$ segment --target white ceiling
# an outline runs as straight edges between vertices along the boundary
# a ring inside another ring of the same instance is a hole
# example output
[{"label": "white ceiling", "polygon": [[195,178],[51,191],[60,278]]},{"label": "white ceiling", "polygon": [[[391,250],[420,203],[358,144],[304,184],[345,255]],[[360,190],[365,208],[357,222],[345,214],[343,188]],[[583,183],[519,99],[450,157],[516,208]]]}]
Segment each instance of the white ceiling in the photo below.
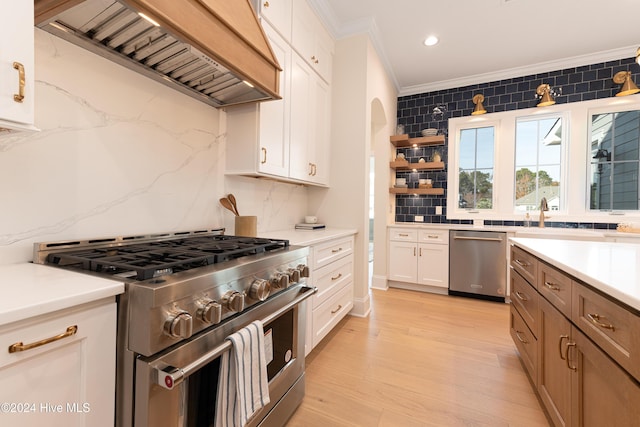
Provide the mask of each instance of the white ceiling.
[{"label": "white ceiling", "polygon": [[[340,0],[309,0],[336,39],[367,32],[401,95],[407,95],[532,74],[634,56],[640,42],[640,0]],[[435,46],[426,48],[422,43],[426,36],[436,34],[441,41]],[[640,72],[640,65],[633,64],[631,72]]]}]

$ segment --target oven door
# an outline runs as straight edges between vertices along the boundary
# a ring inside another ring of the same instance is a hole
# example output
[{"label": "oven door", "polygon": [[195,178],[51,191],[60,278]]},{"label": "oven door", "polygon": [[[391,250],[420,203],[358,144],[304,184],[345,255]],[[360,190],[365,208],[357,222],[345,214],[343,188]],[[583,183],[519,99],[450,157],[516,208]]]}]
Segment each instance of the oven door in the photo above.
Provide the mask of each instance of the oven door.
[{"label": "oven door", "polygon": [[304,393],[304,349],[306,314],[306,304],[300,304],[315,292],[315,288],[296,286],[283,291],[279,294],[222,324],[206,330],[189,340],[155,356],[141,357],[136,360],[134,415],[134,426],[168,426],[203,427],[214,426],[220,357],[231,345],[227,337],[258,318],[264,323],[265,343],[272,343],[272,350],[267,350],[267,358],[272,360],[267,365],[269,385],[270,403],[256,414],[248,425],[258,425],[269,415],[269,422],[264,424],[282,425],[280,417],[288,418],[298,405]]}]

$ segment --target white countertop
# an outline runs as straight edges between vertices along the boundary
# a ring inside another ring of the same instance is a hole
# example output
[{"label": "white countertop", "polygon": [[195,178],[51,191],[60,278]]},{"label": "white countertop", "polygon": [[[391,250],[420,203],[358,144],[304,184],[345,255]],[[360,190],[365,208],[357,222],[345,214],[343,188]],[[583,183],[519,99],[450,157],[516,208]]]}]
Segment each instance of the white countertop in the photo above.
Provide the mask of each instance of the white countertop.
[{"label": "white countertop", "polygon": [[515,244],[550,264],[591,286],[640,311],[640,244],[634,243],[593,242],[587,241],[554,240],[531,238],[516,238],[511,239]]},{"label": "white countertop", "polygon": [[615,230],[597,229],[571,228],[563,228],[547,227],[543,228],[535,227],[511,226],[476,226],[465,224],[446,224],[424,223],[394,223],[387,227],[392,228],[442,229],[455,230],[490,231],[513,233],[517,237],[559,238],[557,239],[570,238],[575,238],[585,240],[623,239],[640,241],[640,234],[633,233],[621,232]]},{"label": "white countertop", "polygon": [[0,290],[2,294],[0,301],[0,326],[32,317],[79,305],[85,303],[120,294],[124,292],[124,283],[49,266],[29,263],[0,266]]},{"label": "white countertop", "polygon": [[357,233],[356,229],[324,228],[326,229],[310,230],[288,229],[258,233],[258,237],[265,237],[279,239],[289,240],[290,245],[301,246],[307,246],[320,243],[337,238],[353,235]]}]

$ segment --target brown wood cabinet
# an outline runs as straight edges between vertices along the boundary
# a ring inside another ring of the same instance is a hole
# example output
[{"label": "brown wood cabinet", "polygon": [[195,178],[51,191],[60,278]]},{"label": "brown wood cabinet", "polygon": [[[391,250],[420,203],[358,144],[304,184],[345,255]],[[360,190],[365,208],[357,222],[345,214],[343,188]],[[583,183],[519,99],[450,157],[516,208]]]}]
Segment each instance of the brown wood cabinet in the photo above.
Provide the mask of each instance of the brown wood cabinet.
[{"label": "brown wood cabinet", "polygon": [[[590,287],[557,268],[536,258],[522,249],[511,245],[511,277],[511,334],[522,360],[553,425],[571,427],[640,426],[640,317],[637,311]],[[536,343],[535,352],[530,343]]]}]

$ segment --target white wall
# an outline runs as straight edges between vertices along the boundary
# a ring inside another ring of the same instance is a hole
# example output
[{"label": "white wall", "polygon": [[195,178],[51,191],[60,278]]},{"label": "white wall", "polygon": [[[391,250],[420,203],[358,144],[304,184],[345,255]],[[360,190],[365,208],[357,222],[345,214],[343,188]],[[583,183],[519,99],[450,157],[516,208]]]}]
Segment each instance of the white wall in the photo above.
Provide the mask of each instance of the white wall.
[{"label": "white wall", "polygon": [[[370,157],[372,140],[384,139],[387,143],[391,128],[395,127],[396,104],[396,94],[367,36],[362,34],[336,41],[332,84],[331,188],[310,190],[310,209],[326,222],[336,227],[353,228],[357,230],[354,254],[354,279],[355,287],[353,315],[367,315],[370,308],[368,285],[368,253],[369,231],[368,206]],[[379,131],[372,137],[372,102],[377,99],[382,104],[387,123],[373,127]],[[376,227],[383,227],[385,231],[376,233],[376,240],[379,234],[386,235],[387,218],[376,221]],[[380,200],[386,207],[388,190],[385,183],[385,191]],[[385,159],[375,162],[386,164],[388,182],[388,151]],[[380,255],[381,262],[386,266],[386,252]],[[383,240],[379,245],[386,246]]]},{"label": "white wall", "polygon": [[224,177],[224,113],[37,29],[35,39],[35,106],[37,133],[1,134],[0,139],[0,192],[2,199],[0,214],[0,265],[32,260],[32,242],[210,228],[225,226],[233,233],[233,218],[219,206],[218,199],[228,192],[238,193],[242,214],[259,216],[258,231],[269,231],[292,227],[307,212],[307,192],[305,187],[268,181]]}]

